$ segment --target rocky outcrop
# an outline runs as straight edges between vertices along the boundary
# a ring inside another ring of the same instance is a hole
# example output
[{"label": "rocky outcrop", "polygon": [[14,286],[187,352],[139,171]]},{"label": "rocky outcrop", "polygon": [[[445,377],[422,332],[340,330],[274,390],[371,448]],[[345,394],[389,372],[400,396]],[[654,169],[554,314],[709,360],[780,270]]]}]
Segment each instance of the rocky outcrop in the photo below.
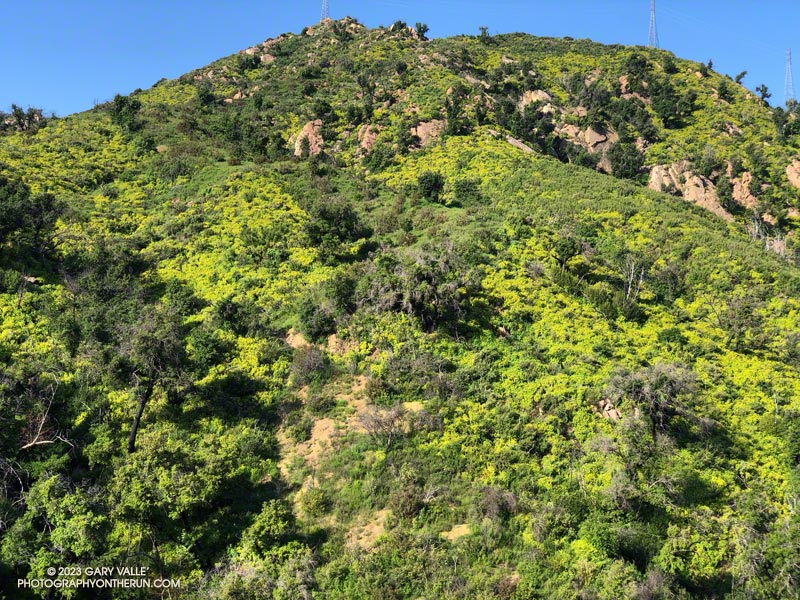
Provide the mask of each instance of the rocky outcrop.
[{"label": "rocky outcrop", "polygon": [[552,97],[546,92],[542,90],[524,91],[518,104],[521,111],[527,106],[535,102],[539,102],[543,104],[551,103]]},{"label": "rocky outcrop", "polygon": [[378,134],[378,130],[371,125],[362,125],[358,131],[358,139],[360,148],[367,152],[371,151]]},{"label": "rocky outcrop", "polygon": [[284,34],[276,38],[268,40],[262,43],[239,52],[242,54],[259,57],[262,64],[270,64],[276,59],[268,50],[288,38]]},{"label": "rocky outcrop", "polygon": [[582,147],[591,154],[598,155],[597,169],[601,171],[610,174],[612,170],[607,154],[611,147],[619,141],[619,137],[616,132],[610,129],[606,130],[602,130],[590,127],[584,130],[575,125],[569,124],[562,124],[556,128],[556,133],[563,139],[571,143]]},{"label": "rocky outcrop", "polygon": [[672,193],[682,196],[685,200],[693,203],[707,210],[728,221],[732,221],[733,217],[720,204],[717,196],[715,187],[709,179],[693,172],[689,168],[689,162],[685,160],[669,165],[656,165],[651,170],[648,186],[655,191]]},{"label": "rocky outcrop", "polygon": [[598,414],[604,418],[615,422],[620,420],[622,417],[620,410],[616,408],[612,401],[608,399],[601,399],[596,406],[592,406],[592,412]]},{"label": "rocky outcrop", "polygon": [[577,125],[566,124],[557,127],[556,132],[563,138],[583,147],[588,151],[593,153],[606,152],[612,146],[619,141],[619,136],[612,130],[601,130],[590,127],[585,130],[581,130]]},{"label": "rocky outcrop", "polygon": [[534,151],[533,149],[521,141],[507,134],[506,140],[513,146],[527,153],[533,153]]},{"label": "rocky outcrop", "polygon": [[425,146],[440,136],[440,135],[444,130],[446,123],[442,120],[435,119],[430,121],[420,123],[411,129],[411,133],[419,138],[421,146]]},{"label": "rocky outcrop", "polygon": [[786,173],[790,184],[795,188],[800,189],[800,160],[796,159],[786,168]]},{"label": "rocky outcrop", "polygon": [[294,152],[295,156],[301,156],[303,153],[303,140],[308,139],[308,150],[310,155],[315,155],[320,153],[324,144],[323,139],[321,135],[322,121],[318,119],[317,120],[308,122],[300,132],[295,140],[295,147]]},{"label": "rocky outcrop", "polygon": [[590,127],[583,134],[585,144],[590,151],[595,151],[603,144],[609,140],[608,135],[604,132],[599,131]]},{"label": "rocky outcrop", "polygon": [[752,175],[748,172],[744,172],[740,178],[731,178],[732,190],[732,197],[734,201],[745,208],[752,209],[756,207],[758,203],[757,198],[750,192],[750,188],[752,181]]}]

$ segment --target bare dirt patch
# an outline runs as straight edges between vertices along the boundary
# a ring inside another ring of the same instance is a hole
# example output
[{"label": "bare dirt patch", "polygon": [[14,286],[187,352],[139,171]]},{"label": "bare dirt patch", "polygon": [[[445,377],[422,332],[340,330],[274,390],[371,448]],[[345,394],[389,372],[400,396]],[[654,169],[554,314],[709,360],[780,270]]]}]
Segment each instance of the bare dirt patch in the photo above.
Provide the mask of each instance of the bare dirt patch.
[{"label": "bare dirt patch", "polygon": [[351,547],[357,546],[363,549],[368,549],[372,547],[378,538],[386,532],[386,522],[390,511],[385,509],[375,513],[372,518],[365,523],[355,525],[347,532],[347,542]]},{"label": "bare dirt patch", "polygon": [[286,343],[293,348],[298,349],[309,347],[312,345],[305,339],[302,333],[298,332],[292,328],[287,333],[285,340]]},{"label": "bare dirt patch", "polygon": [[442,538],[448,539],[451,542],[461,538],[471,533],[471,527],[467,524],[456,524],[451,530],[443,532],[440,534]]}]

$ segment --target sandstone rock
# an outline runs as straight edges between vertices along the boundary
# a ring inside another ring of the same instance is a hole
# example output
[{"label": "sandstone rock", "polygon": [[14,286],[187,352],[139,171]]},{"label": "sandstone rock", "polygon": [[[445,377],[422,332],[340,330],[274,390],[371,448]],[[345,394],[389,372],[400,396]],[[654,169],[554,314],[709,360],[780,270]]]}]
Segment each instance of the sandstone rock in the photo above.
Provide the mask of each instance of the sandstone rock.
[{"label": "sandstone rock", "polygon": [[796,159],[787,167],[786,171],[788,179],[791,185],[796,188],[800,189],[800,160]]},{"label": "sandstone rock", "polygon": [[540,112],[543,114],[554,114],[557,112],[557,108],[552,104],[548,103],[541,107]]},{"label": "sandstone rock", "polygon": [[560,136],[575,140],[579,138],[581,131],[578,126],[570,124],[566,124],[557,129]]},{"label": "sandstone rock", "polygon": [[507,134],[506,140],[513,146],[527,153],[531,153],[535,151],[534,150],[519,140]]},{"label": "sandstone rock", "polygon": [[656,165],[651,170],[648,186],[652,189],[661,192],[678,192],[685,200],[693,203],[719,216],[727,221],[732,221],[733,217],[720,205],[715,188],[710,180],[689,170],[689,162],[684,160],[670,165]]},{"label": "sandstone rock", "polygon": [[584,140],[586,144],[590,150],[594,150],[597,146],[608,140],[608,136],[604,133],[596,130],[590,127],[584,133]]},{"label": "sandstone rock", "polygon": [[534,102],[548,103],[552,101],[552,97],[546,92],[542,90],[525,91],[519,102],[520,109],[525,107]]},{"label": "sandstone rock", "polygon": [[733,200],[743,207],[750,209],[757,207],[758,202],[757,198],[751,194],[750,187],[752,180],[752,174],[749,172],[744,172],[740,178],[735,178],[731,179],[732,189],[733,187],[732,196]]},{"label": "sandstone rock", "polygon": [[362,125],[358,131],[358,140],[361,149],[368,152],[371,151],[378,134],[377,130],[371,125]]},{"label": "sandstone rock", "polygon": [[439,136],[445,127],[445,121],[436,119],[429,121],[420,123],[415,127],[411,129],[411,133],[419,138],[421,146],[425,146],[433,140],[439,137]]},{"label": "sandstone rock", "polygon": [[266,54],[261,55],[260,59],[263,65],[264,64],[270,64],[275,61],[275,57],[268,53],[264,53]]},{"label": "sandstone rock", "polygon": [[309,145],[309,151],[310,155],[315,155],[320,153],[323,147],[323,140],[321,135],[322,121],[318,119],[317,120],[308,122],[299,133],[295,141],[295,148],[294,152],[295,156],[302,156],[302,139],[308,139]]},{"label": "sandstone rock", "polygon": [[587,86],[591,85],[594,82],[599,78],[602,72],[599,68],[595,68],[584,80],[584,84]]}]

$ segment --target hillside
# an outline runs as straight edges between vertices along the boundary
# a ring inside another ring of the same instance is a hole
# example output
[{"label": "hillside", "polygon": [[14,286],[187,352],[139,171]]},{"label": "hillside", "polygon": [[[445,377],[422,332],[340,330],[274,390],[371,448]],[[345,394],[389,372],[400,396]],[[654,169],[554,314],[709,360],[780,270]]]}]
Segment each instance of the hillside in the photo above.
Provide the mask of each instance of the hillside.
[{"label": "hillside", "polygon": [[[792,598],[800,594],[800,271],[797,266],[799,155],[795,110],[773,109],[724,75],[659,50],[517,34],[430,39],[401,23],[372,31],[347,18],[281,36],[182,76],[67,118],[47,120],[34,110],[0,119],[0,524],[0,598],[47,597],[48,590],[18,590],[16,579],[45,577],[48,567],[144,566],[153,577],[181,578],[175,598]],[[62,590],[63,597],[161,598],[161,590],[126,590]]]}]

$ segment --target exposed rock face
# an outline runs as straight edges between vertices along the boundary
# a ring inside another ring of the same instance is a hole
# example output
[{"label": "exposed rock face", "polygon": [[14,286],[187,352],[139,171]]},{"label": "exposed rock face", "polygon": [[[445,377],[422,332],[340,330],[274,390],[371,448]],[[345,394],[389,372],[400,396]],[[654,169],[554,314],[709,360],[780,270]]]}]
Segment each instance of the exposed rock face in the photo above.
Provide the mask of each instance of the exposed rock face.
[{"label": "exposed rock face", "polygon": [[378,134],[377,130],[371,125],[362,125],[358,131],[358,139],[361,149],[367,152],[371,151]]},{"label": "exposed rock face", "polygon": [[309,147],[309,155],[315,155],[320,153],[323,147],[323,140],[321,135],[322,121],[318,119],[306,124],[298,135],[295,141],[295,148],[294,152],[295,156],[301,156],[303,152],[303,139],[308,139]]},{"label": "exposed rock face", "polygon": [[276,38],[271,39],[241,51],[238,53],[253,56],[258,56],[262,64],[269,64],[276,60],[274,56],[267,51],[287,38],[284,34]]},{"label": "exposed rock face", "polygon": [[599,155],[597,166],[598,170],[610,174],[612,170],[610,162],[607,156],[608,150],[619,141],[619,135],[611,129],[603,131],[592,128],[582,130],[575,125],[569,124],[565,124],[557,127],[556,132],[562,138],[569,141],[573,144],[581,146],[589,152],[593,154]]},{"label": "exposed rock face", "polygon": [[581,130],[578,126],[570,124],[566,124],[557,129],[558,133],[563,136],[569,139],[573,140],[577,140],[581,134]]},{"label": "exposed rock face", "polygon": [[732,195],[733,200],[742,206],[751,209],[755,208],[758,203],[757,198],[751,194],[750,187],[752,180],[752,176],[750,172],[744,172],[740,178],[734,178],[730,180],[733,188]]},{"label": "exposed rock face", "polygon": [[534,150],[519,140],[507,134],[506,140],[513,146],[527,153],[531,153],[535,151]]},{"label": "exposed rock face", "polygon": [[609,399],[601,399],[598,403],[596,407],[592,407],[593,412],[600,414],[603,418],[614,421],[619,421],[622,417],[621,413]]},{"label": "exposed rock face", "polygon": [[523,109],[530,104],[536,102],[540,102],[544,104],[550,103],[552,101],[552,97],[546,92],[542,90],[525,91],[519,102],[520,109]]},{"label": "exposed rock face", "polygon": [[593,151],[601,144],[608,140],[608,136],[604,133],[596,130],[590,127],[584,133],[584,140],[589,149]]},{"label": "exposed rock face", "polygon": [[559,135],[583,147],[590,152],[594,153],[607,151],[611,146],[619,141],[619,136],[613,130],[604,131],[600,131],[590,127],[584,131],[574,125],[566,124],[556,128],[556,130]]},{"label": "exposed rock face", "polygon": [[655,191],[664,192],[678,192],[684,199],[705,209],[728,221],[732,221],[733,217],[720,205],[714,185],[706,178],[690,171],[688,161],[684,160],[670,165],[656,165],[651,170],[648,186]]},{"label": "exposed rock face", "polygon": [[800,190],[800,160],[796,159],[787,167],[786,171],[788,179],[791,185]]},{"label": "exposed rock face", "polygon": [[421,146],[425,146],[433,140],[439,137],[439,136],[445,127],[445,121],[436,119],[434,120],[420,123],[415,127],[411,129],[411,133],[419,138]]}]

